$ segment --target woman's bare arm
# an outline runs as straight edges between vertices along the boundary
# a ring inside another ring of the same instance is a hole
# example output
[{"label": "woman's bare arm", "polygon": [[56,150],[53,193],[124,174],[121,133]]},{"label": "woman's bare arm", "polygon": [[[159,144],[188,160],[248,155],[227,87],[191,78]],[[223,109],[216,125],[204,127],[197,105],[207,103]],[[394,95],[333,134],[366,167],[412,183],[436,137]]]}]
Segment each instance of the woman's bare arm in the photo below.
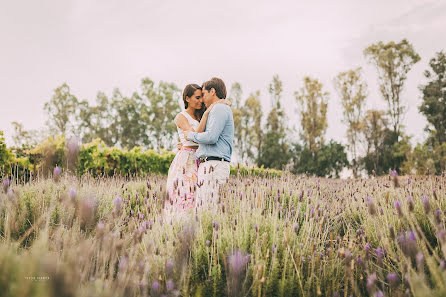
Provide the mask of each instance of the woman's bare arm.
[{"label": "woman's bare arm", "polygon": [[196,132],[200,133],[203,132],[204,132],[207,120],[209,113],[209,109],[207,109],[204,113],[201,119],[198,127]]},{"label": "woman's bare arm", "polygon": [[178,114],[175,119],[175,122],[177,126],[178,127],[184,131],[195,131],[190,125],[186,117],[182,114]]}]

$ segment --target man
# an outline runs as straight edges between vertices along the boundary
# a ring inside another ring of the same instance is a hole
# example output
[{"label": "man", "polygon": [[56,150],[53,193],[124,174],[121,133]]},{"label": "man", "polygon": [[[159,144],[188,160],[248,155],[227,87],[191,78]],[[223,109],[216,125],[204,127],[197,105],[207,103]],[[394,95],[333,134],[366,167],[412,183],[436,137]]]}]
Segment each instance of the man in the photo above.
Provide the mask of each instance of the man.
[{"label": "man", "polygon": [[[196,196],[196,203],[209,201],[218,197],[219,185],[227,182],[230,172],[230,165],[234,133],[234,122],[231,107],[225,104],[216,104],[209,113],[204,132],[200,133],[188,131],[185,131],[185,138],[200,144],[196,154],[200,163],[198,171],[198,186]],[[210,80],[205,82],[202,87],[202,100],[206,107],[221,99],[225,99],[227,94],[224,82],[220,79],[215,77]]]}]

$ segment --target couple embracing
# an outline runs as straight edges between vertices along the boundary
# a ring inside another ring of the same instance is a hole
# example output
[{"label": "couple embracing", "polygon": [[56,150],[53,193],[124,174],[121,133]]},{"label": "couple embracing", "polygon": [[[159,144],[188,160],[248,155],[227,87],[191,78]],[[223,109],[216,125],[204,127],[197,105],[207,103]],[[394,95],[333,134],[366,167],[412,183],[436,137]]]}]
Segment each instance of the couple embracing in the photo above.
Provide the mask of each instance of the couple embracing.
[{"label": "couple embracing", "polygon": [[183,91],[183,98],[185,109],[175,117],[175,123],[177,127],[181,144],[178,152],[173,160],[168,172],[167,187],[170,203],[174,208],[187,210],[204,203],[210,202],[218,197],[219,185],[227,182],[229,175],[234,133],[234,124],[231,103],[225,99],[227,94],[224,82],[218,78],[212,78],[211,80],[204,82],[202,86],[195,84],[188,84]]}]

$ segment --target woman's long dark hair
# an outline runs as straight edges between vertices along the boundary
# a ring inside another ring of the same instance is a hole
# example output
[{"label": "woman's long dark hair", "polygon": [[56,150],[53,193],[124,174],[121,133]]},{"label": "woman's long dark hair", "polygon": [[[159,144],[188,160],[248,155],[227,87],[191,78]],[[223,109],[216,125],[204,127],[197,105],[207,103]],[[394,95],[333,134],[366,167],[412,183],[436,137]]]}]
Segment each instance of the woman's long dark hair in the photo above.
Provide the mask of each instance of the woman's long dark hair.
[{"label": "woman's long dark hair", "polygon": [[[185,108],[186,110],[188,107],[188,102],[186,101],[186,97],[187,97],[191,98],[196,90],[202,90],[202,87],[196,84],[189,84],[184,88],[183,93],[183,100]],[[206,107],[203,103],[201,109],[195,111],[195,117],[200,121],[206,109]]]}]

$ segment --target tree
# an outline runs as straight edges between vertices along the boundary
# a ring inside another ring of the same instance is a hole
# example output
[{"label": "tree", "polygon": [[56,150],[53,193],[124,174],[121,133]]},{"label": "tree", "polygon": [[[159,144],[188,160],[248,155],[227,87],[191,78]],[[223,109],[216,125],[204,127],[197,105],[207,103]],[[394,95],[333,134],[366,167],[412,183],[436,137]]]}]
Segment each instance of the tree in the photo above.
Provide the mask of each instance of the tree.
[{"label": "tree", "polygon": [[148,78],[144,78],[141,84],[142,94],[139,96],[147,107],[142,109],[142,116],[147,124],[146,128],[150,134],[149,137],[151,140],[149,146],[159,150],[162,148],[171,148],[176,141],[175,134],[177,130],[174,120],[176,114],[180,112],[179,99],[180,95],[180,91],[176,85],[172,83],[161,82],[156,87],[154,82]]},{"label": "tree", "polygon": [[[115,104],[108,99],[105,93],[99,91],[96,97],[96,106],[90,106],[86,100],[81,101],[79,105],[80,109],[79,116],[79,129],[82,141],[85,143],[90,142],[99,137],[108,146],[113,146],[117,144],[120,138],[117,128],[117,120],[114,116],[112,107],[117,105]],[[120,92],[116,89],[114,92],[117,100],[119,100],[120,96]]]},{"label": "tree", "polygon": [[13,160],[14,155],[8,150],[5,141],[3,134],[3,131],[0,130],[0,178],[8,176],[10,172],[10,165]]},{"label": "tree", "polygon": [[415,63],[419,61],[420,57],[415,51],[411,44],[404,38],[400,43],[390,42],[385,45],[382,41],[371,45],[364,50],[364,55],[370,62],[374,64],[378,72],[378,76],[380,91],[388,106],[388,112],[393,128],[393,132],[400,135],[401,122],[405,112],[405,108],[401,101],[400,97],[404,83],[407,78],[407,74]]},{"label": "tree", "polygon": [[47,122],[51,129],[54,134],[66,134],[69,132],[76,134],[75,128],[76,126],[75,121],[77,117],[76,115],[78,110],[78,101],[76,97],[70,92],[70,87],[65,83],[55,89],[51,100],[44,105],[44,109],[47,114],[49,118]]},{"label": "tree", "polygon": [[118,133],[119,137],[119,143],[122,147],[131,148],[138,146],[143,146],[149,143],[148,139],[147,132],[151,127],[148,126],[145,117],[145,106],[142,98],[135,93],[130,97],[123,96],[118,89],[115,89],[112,98],[112,107],[114,115],[114,127]]},{"label": "tree", "polygon": [[324,143],[324,137],[327,127],[327,121],[326,117],[328,104],[328,93],[322,90],[323,86],[317,79],[312,79],[309,77],[304,77],[304,85],[300,91],[296,91],[295,94],[296,99],[301,105],[301,123],[302,127],[301,138],[303,139],[304,143],[309,149],[313,156],[319,148],[321,148]]},{"label": "tree", "polygon": [[245,143],[243,140],[243,134],[246,129],[243,125],[243,120],[244,108],[245,107],[241,106],[242,100],[242,96],[243,92],[240,84],[237,82],[232,85],[228,99],[233,103],[232,108],[234,123],[234,145],[235,151],[238,156],[242,162],[244,161],[243,156],[245,149]]},{"label": "tree", "polygon": [[343,145],[332,140],[326,145],[324,144],[319,150],[314,153],[310,151],[308,147],[295,144],[293,154],[294,156],[292,172],[298,174],[309,174],[324,177],[338,177],[343,168],[349,165],[346,152]]},{"label": "tree", "polygon": [[277,132],[280,134],[279,139],[282,143],[285,139],[280,138],[286,129],[286,116],[284,111],[281,105],[282,91],[283,93],[282,82],[278,75],[274,75],[272,81],[269,86],[269,93],[271,97],[272,109],[269,114],[267,120],[267,130]]},{"label": "tree", "polygon": [[22,148],[29,148],[37,144],[41,141],[41,139],[38,135],[43,133],[36,130],[26,130],[23,125],[23,124],[15,121],[11,123],[12,124],[14,129],[14,133],[12,137],[13,142],[15,147]]},{"label": "tree", "polygon": [[263,140],[263,131],[261,126],[263,114],[262,110],[262,106],[259,99],[260,95],[260,91],[255,91],[257,92],[251,94],[246,100],[244,106],[244,112],[242,118],[243,130],[243,134],[242,138],[246,148],[242,155],[242,160],[245,160],[256,163],[260,158],[261,151]]},{"label": "tree", "polygon": [[[367,148],[366,151],[366,170],[367,168],[370,174],[373,169],[376,173],[378,171],[379,157],[379,150],[383,143],[386,135],[385,131],[388,130],[388,121],[385,116],[385,112],[380,110],[368,110],[366,113],[362,126],[363,126],[363,131]],[[372,161],[372,166],[369,165]]]},{"label": "tree", "polygon": [[288,163],[292,155],[290,150],[287,144],[281,142],[283,138],[281,134],[274,131],[270,131],[265,134],[258,163],[260,166],[264,166],[266,168],[272,168],[281,170],[285,169],[283,167]]},{"label": "tree", "polygon": [[446,142],[446,54],[442,51],[437,53],[435,57],[430,60],[429,65],[431,69],[425,71],[424,76],[429,80],[427,84],[420,87],[423,95],[423,101],[419,108],[420,112],[425,115],[429,124],[426,128],[433,136],[434,141],[439,145]]},{"label": "tree", "polygon": [[230,96],[227,98],[233,103],[233,107],[238,110],[241,106],[242,102],[242,97],[243,93],[242,88],[240,83],[236,82],[232,84],[230,92]]},{"label": "tree", "polygon": [[282,85],[282,81],[280,80],[278,75],[275,75],[269,86],[269,93],[271,98],[272,108],[268,115],[266,125],[266,132],[260,156],[258,161],[259,165],[269,168],[283,169],[283,166],[287,164],[290,158],[290,154],[286,138],[286,118],[285,113],[281,106],[282,92],[283,90]]},{"label": "tree", "polygon": [[361,126],[363,115],[362,106],[367,96],[367,85],[361,77],[361,68],[340,73],[334,80],[334,85],[340,96],[344,112],[343,111],[344,118],[343,122],[348,125],[347,134],[347,138],[349,142],[349,147],[352,154],[352,163],[354,177],[358,177],[358,148],[359,138],[361,134]]}]

